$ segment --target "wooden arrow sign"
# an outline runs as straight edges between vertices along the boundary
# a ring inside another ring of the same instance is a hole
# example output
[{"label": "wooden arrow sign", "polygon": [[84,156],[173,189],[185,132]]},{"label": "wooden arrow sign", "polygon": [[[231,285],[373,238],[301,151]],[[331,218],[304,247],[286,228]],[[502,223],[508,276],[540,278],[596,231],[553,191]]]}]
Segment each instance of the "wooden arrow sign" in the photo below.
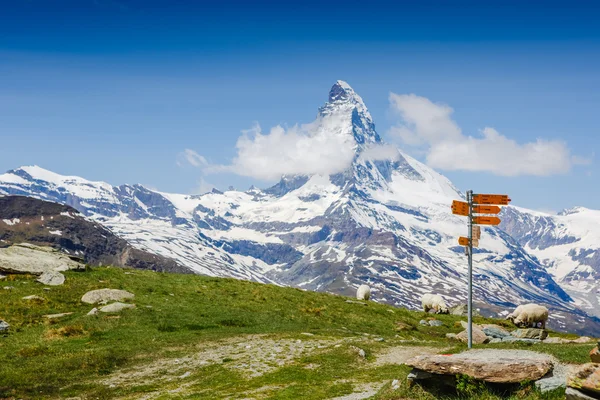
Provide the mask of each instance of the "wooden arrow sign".
[{"label": "wooden arrow sign", "polygon": [[474,239],[480,239],[481,234],[481,230],[480,226],[473,226],[472,229],[472,235]]},{"label": "wooden arrow sign", "polygon": [[469,214],[469,204],[465,202],[459,201],[454,200],[452,204],[452,213],[457,215],[468,216]]},{"label": "wooden arrow sign", "polygon": [[[468,246],[469,244],[469,239],[466,237],[459,237],[458,241],[459,245],[464,246]],[[473,247],[478,247],[479,241],[478,239],[473,239]]]},{"label": "wooden arrow sign", "polygon": [[478,216],[473,218],[473,224],[482,225],[499,225],[501,221],[498,217],[497,217]]},{"label": "wooden arrow sign", "polygon": [[499,205],[507,205],[511,200],[508,195],[486,194],[473,194],[473,203],[476,204]]},{"label": "wooden arrow sign", "polygon": [[473,207],[473,213],[480,214],[497,214],[501,211],[500,207],[492,205],[479,205]]}]

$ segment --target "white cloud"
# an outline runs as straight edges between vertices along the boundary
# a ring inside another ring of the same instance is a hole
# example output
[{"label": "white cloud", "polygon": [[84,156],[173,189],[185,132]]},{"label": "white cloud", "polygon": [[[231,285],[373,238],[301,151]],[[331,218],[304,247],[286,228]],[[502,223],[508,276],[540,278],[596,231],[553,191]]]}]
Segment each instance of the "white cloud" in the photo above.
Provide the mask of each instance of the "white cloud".
[{"label": "white cloud", "polygon": [[181,167],[188,165],[201,168],[205,167],[209,165],[208,161],[204,157],[193,150],[189,149],[185,149],[185,150],[177,155],[176,164]]},{"label": "white cloud", "polygon": [[263,180],[278,180],[282,175],[309,174],[334,174],[345,170],[351,163],[354,157],[354,151],[356,144],[351,135],[339,128],[345,124],[334,117],[319,118],[311,124],[297,125],[287,129],[279,125],[274,127],[267,133],[263,134],[261,127],[257,124],[250,130],[244,131],[237,141],[237,154],[230,165],[210,165],[203,170],[207,173],[231,172],[238,175],[251,177]]},{"label": "white cloud", "polygon": [[390,134],[399,138],[407,145],[416,147],[424,151],[427,164],[435,168],[448,170],[484,171],[504,176],[530,175],[543,176],[565,173],[575,164],[583,164],[591,160],[572,155],[564,141],[538,139],[533,142],[521,144],[501,134],[493,128],[487,127],[480,131],[480,137],[465,136],[460,128],[451,117],[453,110],[449,105],[434,103],[427,98],[414,95],[401,95],[390,93],[391,108],[399,114],[401,122],[390,130]]},{"label": "white cloud", "polygon": [[212,191],[212,190],[215,186],[212,184],[208,182],[203,178],[200,178],[200,179],[197,184],[197,186],[192,192],[192,194],[202,194],[207,193]]}]

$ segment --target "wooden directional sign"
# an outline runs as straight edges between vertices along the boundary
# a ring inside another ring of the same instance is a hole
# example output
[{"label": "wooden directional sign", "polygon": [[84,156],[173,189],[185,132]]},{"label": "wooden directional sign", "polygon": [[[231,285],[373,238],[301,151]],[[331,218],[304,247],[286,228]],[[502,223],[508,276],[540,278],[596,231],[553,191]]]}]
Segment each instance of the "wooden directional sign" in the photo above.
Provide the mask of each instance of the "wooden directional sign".
[{"label": "wooden directional sign", "polygon": [[473,194],[472,199],[473,197],[473,203],[476,204],[499,205],[507,205],[511,200],[508,195],[486,194]]},{"label": "wooden directional sign", "polygon": [[480,214],[497,214],[501,211],[500,207],[492,205],[479,205],[473,207],[473,213]]},{"label": "wooden directional sign", "polygon": [[454,200],[452,204],[452,213],[455,214],[464,216],[468,216],[469,214],[469,203],[465,202]]},{"label": "wooden directional sign", "polygon": [[472,235],[474,239],[480,239],[481,234],[481,230],[480,226],[473,226],[472,229]]},{"label": "wooden directional sign", "polygon": [[497,217],[478,216],[473,218],[473,224],[482,225],[499,225],[501,221],[498,217]]},{"label": "wooden directional sign", "polygon": [[[469,239],[466,237],[459,237],[458,241],[459,245],[464,246],[468,246],[469,244]],[[479,241],[478,239],[473,239],[473,247],[478,247]]]}]

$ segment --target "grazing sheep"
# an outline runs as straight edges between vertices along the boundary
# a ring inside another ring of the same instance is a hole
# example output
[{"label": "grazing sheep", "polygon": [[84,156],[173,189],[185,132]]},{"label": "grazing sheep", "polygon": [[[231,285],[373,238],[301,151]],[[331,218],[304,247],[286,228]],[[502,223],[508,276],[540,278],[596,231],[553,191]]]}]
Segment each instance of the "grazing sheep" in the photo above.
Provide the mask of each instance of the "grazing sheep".
[{"label": "grazing sheep", "polygon": [[541,328],[545,329],[546,324],[548,317],[548,308],[532,303],[518,306],[513,312],[506,317],[506,319],[511,320],[517,327],[537,327],[538,323],[541,323]]},{"label": "grazing sheep", "polygon": [[369,300],[370,296],[370,287],[364,284],[359,286],[357,290],[356,297],[359,300]]},{"label": "grazing sheep", "polygon": [[448,314],[449,311],[444,300],[440,295],[428,293],[423,295],[422,300],[422,305],[424,312],[428,312],[434,309],[436,314]]}]

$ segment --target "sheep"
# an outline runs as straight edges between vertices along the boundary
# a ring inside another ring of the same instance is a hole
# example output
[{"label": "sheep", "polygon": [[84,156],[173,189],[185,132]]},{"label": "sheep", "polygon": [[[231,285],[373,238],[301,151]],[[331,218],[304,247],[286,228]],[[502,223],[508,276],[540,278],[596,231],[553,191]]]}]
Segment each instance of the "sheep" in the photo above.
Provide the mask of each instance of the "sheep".
[{"label": "sheep", "polygon": [[435,313],[440,314],[448,314],[449,311],[444,300],[440,295],[428,293],[423,295],[422,300],[422,305],[424,312],[428,312],[431,310],[435,310]]},{"label": "sheep", "polygon": [[548,310],[546,307],[532,303],[518,306],[513,312],[506,317],[506,319],[511,320],[517,327],[537,327],[538,323],[541,323],[541,328],[545,329],[548,316]]},{"label": "sheep", "polygon": [[359,286],[357,290],[356,297],[359,300],[366,300],[368,301],[370,297],[370,288],[368,285],[364,284]]}]

